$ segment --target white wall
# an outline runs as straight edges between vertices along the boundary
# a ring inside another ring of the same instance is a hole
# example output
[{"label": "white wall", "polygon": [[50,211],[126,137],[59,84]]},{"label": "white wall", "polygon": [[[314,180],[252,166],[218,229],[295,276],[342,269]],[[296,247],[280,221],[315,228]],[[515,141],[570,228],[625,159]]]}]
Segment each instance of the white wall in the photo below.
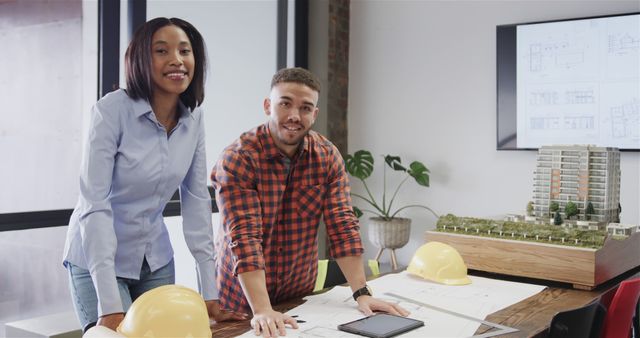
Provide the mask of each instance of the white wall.
[{"label": "white wall", "polygon": [[[532,151],[496,151],[496,54],[495,25],[640,11],[639,1],[371,1],[353,0],[351,4],[349,130],[349,150],[368,149],[374,154],[398,154],[406,164],[414,160],[422,161],[431,171],[431,187],[425,189],[407,181],[398,200],[399,204],[424,203],[440,214],[453,213],[460,216],[491,217],[508,213],[523,212],[531,196],[536,153]],[[624,152],[621,157],[622,180],[621,184],[622,222],[640,224],[640,153]],[[398,251],[400,263],[406,265],[417,247],[424,243],[423,231],[434,228],[436,219],[423,211],[414,209],[403,215],[413,218],[412,238],[409,244]],[[375,248],[366,241],[368,258],[375,255]],[[377,176],[373,189],[380,194],[381,179]],[[376,174],[381,174],[381,162],[377,156]],[[367,236],[366,222],[362,222],[363,238]],[[355,180],[352,184],[355,191],[363,191]]]}]

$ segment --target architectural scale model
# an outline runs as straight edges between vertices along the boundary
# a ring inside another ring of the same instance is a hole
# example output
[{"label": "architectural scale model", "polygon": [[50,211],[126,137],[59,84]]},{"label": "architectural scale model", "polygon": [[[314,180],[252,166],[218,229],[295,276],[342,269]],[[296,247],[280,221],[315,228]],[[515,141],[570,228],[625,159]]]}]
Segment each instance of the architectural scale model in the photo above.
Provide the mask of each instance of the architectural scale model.
[{"label": "architectural scale model", "polygon": [[[575,146],[542,146],[538,151],[536,169],[534,173],[533,196],[534,216],[541,218],[548,217],[551,213],[550,207],[553,202],[558,203],[560,213],[564,219],[569,219],[564,211],[569,201],[578,207],[578,219],[602,223],[619,222],[620,204],[620,154],[617,148],[610,148],[573,145]],[[592,204],[591,213],[586,212],[590,203]]]},{"label": "architectural scale model", "polygon": [[[629,236],[634,232],[638,231],[638,225],[620,224],[621,205],[620,200],[620,154],[617,148],[582,145],[556,145],[541,147],[538,152],[536,169],[534,173],[533,206],[533,216],[541,220],[550,217],[554,217],[554,222],[583,229],[606,229],[610,234],[620,236]],[[572,215],[576,218],[575,222],[571,221]],[[567,221],[559,223],[558,219]]]},{"label": "architectural scale model", "polygon": [[504,221],[498,221],[447,215],[440,218],[437,225],[437,231],[465,233],[471,235],[541,242],[545,241],[559,244],[592,247],[597,248],[602,246],[607,236],[618,239],[623,239],[640,230],[638,225],[620,224],[621,205],[620,200],[620,154],[618,148],[600,147],[585,145],[555,145],[543,146],[539,149],[533,183],[533,199],[527,206],[527,215],[508,215]]}]

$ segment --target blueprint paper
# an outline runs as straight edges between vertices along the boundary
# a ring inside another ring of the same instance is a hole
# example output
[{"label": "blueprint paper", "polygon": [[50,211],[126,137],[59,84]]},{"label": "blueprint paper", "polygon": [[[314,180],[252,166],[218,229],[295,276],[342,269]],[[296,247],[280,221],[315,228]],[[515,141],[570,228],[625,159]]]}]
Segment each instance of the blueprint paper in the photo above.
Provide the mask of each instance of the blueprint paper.
[{"label": "blueprint paper", "polygon": [[[423,303],[476,318],[483,319],[490,314],[534,295],[543,290],[545,286],[511,282],[471,276],[472,284],[461,286],[448,286],[427,281],[402,271],[402,273],[386,275],[368,282],[376,298],[398,304],[412,313],[408,317],[424,321],[426,326],[402,334],[401,337],[472,337],[481,323],[459,317],[412,303],[406,302],[384,294],[390,292],[415,300],[418,303]],[[337,330],[337,325],[364,317],[351,297],[352,292],[349,287],[338,286],[325,293],[306,297],[305,303],[286,313],[290,315],[297,315],[297,319],[304,319],[307,323],[299,323],[299,329],[287,329],[287,337],[360,337],[360,336]],[[240,337],[255,337],[254,332],[250,331]]]}]

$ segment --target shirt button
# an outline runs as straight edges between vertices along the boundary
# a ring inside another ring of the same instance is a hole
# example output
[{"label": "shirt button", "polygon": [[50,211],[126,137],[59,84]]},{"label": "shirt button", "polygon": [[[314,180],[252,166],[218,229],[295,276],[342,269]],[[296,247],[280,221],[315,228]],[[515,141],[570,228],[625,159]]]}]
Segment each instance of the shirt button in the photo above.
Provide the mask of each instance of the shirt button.
[{"label": "shirt button", "polygon": [[282,247],[278,247],[277,251],[280,253],[284,252],[283,251],[283,248]]}]

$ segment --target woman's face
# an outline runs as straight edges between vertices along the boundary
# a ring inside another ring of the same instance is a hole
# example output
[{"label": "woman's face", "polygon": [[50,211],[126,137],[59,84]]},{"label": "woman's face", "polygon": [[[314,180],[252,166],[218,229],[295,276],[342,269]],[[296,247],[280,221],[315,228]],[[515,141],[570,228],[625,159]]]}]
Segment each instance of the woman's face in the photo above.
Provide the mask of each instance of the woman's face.
[{"label": "woman's face", "polygon": [[178,96],[186,90],[192,80],[195,66],[195,61],[190,40],[182,29],[173,25],[169,25],[161,28],[153,34],[151,47],[152,63],[152,78],[154,85],[153,96],[164,95],[176,95]]}]

